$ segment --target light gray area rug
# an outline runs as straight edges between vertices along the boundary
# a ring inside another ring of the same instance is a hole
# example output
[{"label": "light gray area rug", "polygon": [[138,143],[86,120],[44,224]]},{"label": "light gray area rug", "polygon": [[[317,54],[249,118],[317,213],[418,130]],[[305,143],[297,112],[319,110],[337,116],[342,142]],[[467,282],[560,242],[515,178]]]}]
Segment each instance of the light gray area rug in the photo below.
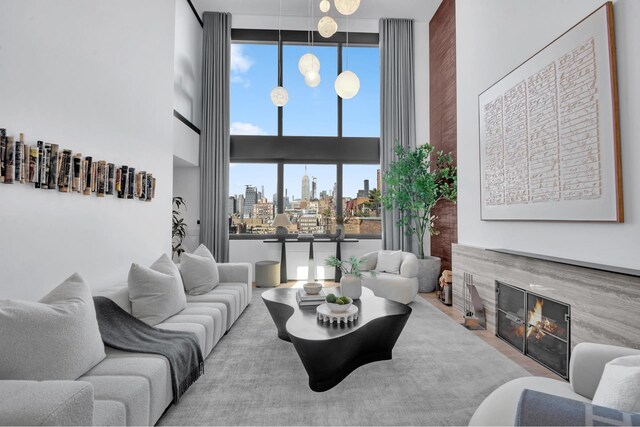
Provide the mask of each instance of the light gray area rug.
[{"label": "light gray area rug", "polygon": [[466,425],[477,407],[488,394],[500,385],[512,379],[529,375],[525,370],[420,297],[411,304],[413,311],[394,349],[392,360],[372,363],[357,369],[337,386],[323,394],[309,390],[306,372],[292,344],[277,338],[275,326],[260,296],[263,290],[254,289],[252,302],[225,337],[220,341],[206,360],[205,373],[182,398],[178,405],[171,406],[160,421],[159,425]]}]

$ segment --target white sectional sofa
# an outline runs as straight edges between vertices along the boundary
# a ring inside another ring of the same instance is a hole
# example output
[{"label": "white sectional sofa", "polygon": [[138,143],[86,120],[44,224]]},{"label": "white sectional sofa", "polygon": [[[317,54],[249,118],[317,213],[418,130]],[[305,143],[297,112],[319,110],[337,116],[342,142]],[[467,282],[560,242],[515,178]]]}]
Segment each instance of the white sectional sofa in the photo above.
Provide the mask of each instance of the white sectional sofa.
[{"label": "white sectional sofa", "polygon": [[[169,406],[173,399],[169,361],[161,355],[126,352],[105,347],[106,358],[75,381],[28,381],[0,380],[0,425],[154,425]],[[196,336],[205,359],[221,338],[231,327],[250,302],[252,290],[252,265],[247,263],[217,264],[221,283],[205,295],[187,296],[187,305],[185,309],[155,326],[168,330],[193,332]],[[113,287],[95,294],[110,298],[126,311],[132,313],[127,284]]]}]

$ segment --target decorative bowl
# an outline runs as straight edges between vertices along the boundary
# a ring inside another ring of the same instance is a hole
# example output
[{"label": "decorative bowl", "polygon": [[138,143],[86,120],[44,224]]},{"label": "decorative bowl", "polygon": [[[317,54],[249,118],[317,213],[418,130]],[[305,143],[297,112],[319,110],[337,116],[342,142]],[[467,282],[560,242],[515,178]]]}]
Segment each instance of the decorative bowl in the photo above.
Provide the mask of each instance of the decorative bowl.
[{"label": "decorative bowl", "polygon": [[327,305],[331,311],[337,313],[341,313],[347,311],[351,305],[352,305],[353,301],[350,297],[349,299],[349,303],[340,305],[339,304],[326,302]]},{"label": "decorative bowl", "polygon": [[304,291],[308,294],[310,295],[314,295],[319,294],[323,287],[321,283],[305,283],[303,286]]}]

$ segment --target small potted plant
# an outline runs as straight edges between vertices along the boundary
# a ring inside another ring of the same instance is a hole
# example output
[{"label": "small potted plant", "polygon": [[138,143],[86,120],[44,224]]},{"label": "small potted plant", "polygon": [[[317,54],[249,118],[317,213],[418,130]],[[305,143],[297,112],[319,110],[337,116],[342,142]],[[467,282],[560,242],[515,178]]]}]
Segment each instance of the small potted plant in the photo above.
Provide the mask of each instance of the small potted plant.
[{"label": "small potted plant", "polygon": [[[356,300],[361,296],[362,290],[362,284],[361,279],[362,275],[361,264],[364,260],[360,260],[354,256],[352,256],[346,261],[342,261],[333,255],[325,260],[325,265],[331,267],[340,269],[343,274],[340,283],[340,291],[341,295]],[[375,277],[375,273],[372,270],[371,275]]]}]

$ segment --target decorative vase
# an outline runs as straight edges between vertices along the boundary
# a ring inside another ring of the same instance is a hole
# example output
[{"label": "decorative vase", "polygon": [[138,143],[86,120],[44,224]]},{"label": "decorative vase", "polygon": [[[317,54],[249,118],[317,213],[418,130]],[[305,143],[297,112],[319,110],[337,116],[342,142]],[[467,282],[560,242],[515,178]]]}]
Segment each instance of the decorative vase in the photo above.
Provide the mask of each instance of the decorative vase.
[{"label": "decorative vase", "polygon": [[356,276],[352,274],[344,274],[340,281],[340,293],[342,296],[346,296],[354,300],[358,300],[362,293],[362,283],[361,278]]},{"label": "decorative vase", "polygon": [[339,235],[335,238],[338,240],[343,240],[345,236],[345,228],[343,224],[337,224],[336,227],[336,231],[338,234]]},{"label": "decorative vase", "polygon": [[435,291],[441,271],[441,258],[431,256],[427,256],[423,259],[418,259],[419,270],[417,275],[419,283],[419,292],[431,292]]}]

